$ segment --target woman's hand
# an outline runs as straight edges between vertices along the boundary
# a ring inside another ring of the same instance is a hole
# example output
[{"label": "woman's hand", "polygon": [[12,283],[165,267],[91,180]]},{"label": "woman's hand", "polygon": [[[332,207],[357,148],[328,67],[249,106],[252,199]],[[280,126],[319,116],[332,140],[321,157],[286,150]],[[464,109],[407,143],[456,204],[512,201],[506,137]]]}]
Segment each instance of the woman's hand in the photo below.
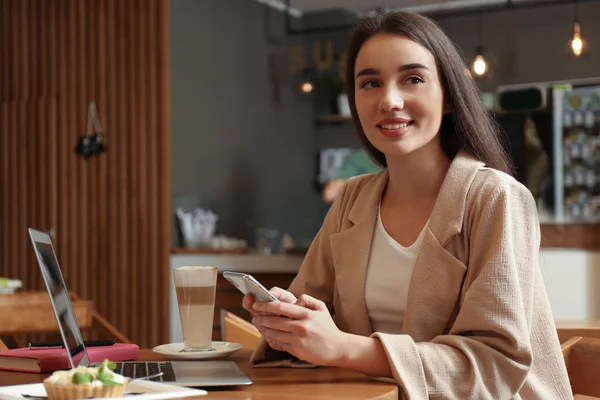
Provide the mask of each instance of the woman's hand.
[{"label": "woman's hand", "polygon": [[[281,301],[279,302],[289,303],[293,304],[297,302],[297,298],[290,292],[286,290],[282,289],[278,287],[274,287],[270,289],[271,293]],[[254,302],[255,302],[253,294],[249,294],[244,296],[242,304],[244,309],[251,313],[254,316],[259,315],[253,307]]]},{"label": "woman's hand", "polygon": [[252,307],[256,313],[272,315],[261,315],[253,317],[253,323],[261,333],[271,347],[277,350],[285,351],[307,362],[323,366],[336,364],[346,356],[345,345],[348,335],[337,328],[325,304],[319,300],[307,295],[302,295],[294,305],[287,302],[255,302]]}]

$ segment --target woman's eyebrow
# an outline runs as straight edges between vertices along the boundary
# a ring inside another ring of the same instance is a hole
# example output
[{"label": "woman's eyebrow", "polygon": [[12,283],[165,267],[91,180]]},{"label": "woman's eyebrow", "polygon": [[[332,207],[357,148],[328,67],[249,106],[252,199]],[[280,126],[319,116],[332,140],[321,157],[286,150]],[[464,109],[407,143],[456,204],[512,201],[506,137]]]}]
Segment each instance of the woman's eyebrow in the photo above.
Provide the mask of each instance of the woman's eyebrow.
[{"label": "woman's eyebrow", "polygon": [[[429,68],[423,64],[419,63],[411,63],[403,65],[402,65],[398,68],[398,72],[403,72],[408,70],[419,69],[430,70],[430,68]],[[362,70],[356,74],[355,79],[361,76],[368,75],[376,75],[380,74],[380,70],[375,68],[367,68]]]}]

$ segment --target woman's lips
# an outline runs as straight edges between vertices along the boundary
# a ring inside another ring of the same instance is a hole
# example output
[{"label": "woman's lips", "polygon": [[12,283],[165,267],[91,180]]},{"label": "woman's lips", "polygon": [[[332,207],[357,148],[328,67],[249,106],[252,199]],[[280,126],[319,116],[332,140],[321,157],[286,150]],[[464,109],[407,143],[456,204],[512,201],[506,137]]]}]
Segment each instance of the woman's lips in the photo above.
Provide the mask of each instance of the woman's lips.
[{"label": "woman's lips", "polygon": [[397,138],[402,136],[406,134],[411,128],[413,124],[413,121],[393,122],[386,122],[385,123],[377,124],[377,128],[383,135],[389,138]]}]

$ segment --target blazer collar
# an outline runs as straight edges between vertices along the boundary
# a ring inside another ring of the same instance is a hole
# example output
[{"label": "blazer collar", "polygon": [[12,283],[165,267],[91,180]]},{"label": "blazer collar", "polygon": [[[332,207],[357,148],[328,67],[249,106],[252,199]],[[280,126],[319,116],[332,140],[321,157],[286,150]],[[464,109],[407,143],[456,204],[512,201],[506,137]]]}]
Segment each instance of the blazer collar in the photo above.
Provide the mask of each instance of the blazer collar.
[{"label": "blazer collar", "polygon": [[[433,208],[429,224],[429,228],[442,246],[446,245],[451,238],[461,232],[465,210],[465,206],[453,207],[448,207],[448,204],[464,205],[471,184],[477,172],[485,164],[465,152],[459,152],[451,163]],[[389,174],[387,168],[369,181],[361,191],[348,214],[348,218],[353,224],[357,225],[365,219],[374,220],[378,206],[389,179]]]}]

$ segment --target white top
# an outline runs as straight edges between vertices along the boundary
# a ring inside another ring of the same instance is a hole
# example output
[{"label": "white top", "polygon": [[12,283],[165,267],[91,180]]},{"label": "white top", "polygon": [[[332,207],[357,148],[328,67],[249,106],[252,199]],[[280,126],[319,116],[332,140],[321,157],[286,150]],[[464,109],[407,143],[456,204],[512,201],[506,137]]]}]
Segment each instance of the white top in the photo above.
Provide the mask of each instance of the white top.
[{"label": "white top", "polygon": [[366,275],[365,297],[367,310],[371,323],[372,330],[376,332],[396,334],[402,333],[402,327],[406,306],[408,285],[415,261],[420,248],[427,223],[412,246],[404,247],[397,242],[386,232],[381,219],[381,212],[380,207],[372,240]]}]

